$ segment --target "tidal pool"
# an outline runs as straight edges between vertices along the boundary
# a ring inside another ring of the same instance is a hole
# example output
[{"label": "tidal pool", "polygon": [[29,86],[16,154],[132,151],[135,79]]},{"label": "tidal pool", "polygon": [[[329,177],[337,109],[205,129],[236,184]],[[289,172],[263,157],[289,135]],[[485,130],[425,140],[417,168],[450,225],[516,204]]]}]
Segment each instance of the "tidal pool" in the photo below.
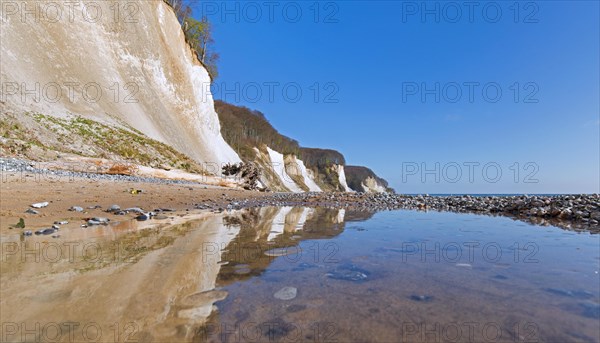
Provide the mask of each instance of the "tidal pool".
[{"label": "tidal pool", "polygon": [[132,222],[103,228],[63,230],[61,238],[11,236],[3,238],[0,289],[1,342],[49,341],[74,342],[177,342],[181,341],[236,342],[600,342],[600,236],[551,227],[535,226],[507,218],[464,214],[408,211],[365,213],[319,208],[283,207],[240,210],[221,214],[206,214],[184,223],[139,229]]}]

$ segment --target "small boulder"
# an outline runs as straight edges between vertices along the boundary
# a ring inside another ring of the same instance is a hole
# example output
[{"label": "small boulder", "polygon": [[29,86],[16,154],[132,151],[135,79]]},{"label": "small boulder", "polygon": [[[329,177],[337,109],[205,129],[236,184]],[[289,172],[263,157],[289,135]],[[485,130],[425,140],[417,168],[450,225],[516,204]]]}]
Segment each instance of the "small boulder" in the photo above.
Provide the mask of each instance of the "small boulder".
[{"label": "small boulder", "polygon": [[297,297],[297,288],[293,287],[283,287],[283,288],[276,292],[274,295],[275,298],[281,300],[291,300]]}]

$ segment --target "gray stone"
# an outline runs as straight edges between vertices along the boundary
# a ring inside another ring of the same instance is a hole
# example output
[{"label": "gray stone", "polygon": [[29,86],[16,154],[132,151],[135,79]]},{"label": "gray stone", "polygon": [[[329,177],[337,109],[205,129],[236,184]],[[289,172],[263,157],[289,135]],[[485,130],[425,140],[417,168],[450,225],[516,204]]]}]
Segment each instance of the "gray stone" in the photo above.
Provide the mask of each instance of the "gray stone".
[{"label": "gray stone", "polygon": [[140,208],[135,207],[133,208],[129,208],[125,209],[126,212],[143,213],[144,211]]},{"label": "gray stone", "polygon": [[291,300],[297,297],[297,288],[293,287],[284,287],[275,293],[274,296],[276,299],[283,300]]},{"label": "gray stone", "polygon": [[120,206],[118,205],[113,205],[108,208],[107,212],[116,212],[121,210]]}]

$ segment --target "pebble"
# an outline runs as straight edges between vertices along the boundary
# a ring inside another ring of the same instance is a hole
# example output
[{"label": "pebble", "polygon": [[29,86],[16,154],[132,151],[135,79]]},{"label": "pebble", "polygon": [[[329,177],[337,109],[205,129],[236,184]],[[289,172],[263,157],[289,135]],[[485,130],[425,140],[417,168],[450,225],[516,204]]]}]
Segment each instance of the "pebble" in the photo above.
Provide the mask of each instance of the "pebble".
[{"label": "pebble", "polygon": [[46,228],[48,229],[42,229],[35,231],[35,234],[38,235],[49,235],[57,231],[51,228]]},{"label": "pebble", "polygon": [[37,211],[33,209],[30,208],[26,210],[25,213],[32,214],[39,214],[39,211]]},{"label": "pebble", "polygon": [[70,211],[79,212],[83,212],[83,208],[78,206],[73,206],[68,210]]},{"label": "pebble", "polygon": [[589,299],[593,298],[593,294],[587,291],[581,290],[572,290],[557,288],[545,288],[544,291],[557,295],[567,297],[571,297],[579,299]]},{"label": "pebble", "polygon": [[291,300],[297,297],[297,288],[293,287],[284,287],[277,292],[273,294],[275,298],[281,300]]},{"label": "pebble", "polygon": [[135,207],[133,208],[128,208],[123,211],[129,212],[142,213],[145,212],[140,208]]},{"label": "pebble", "polygon": [[27,230],[23,232],[23,235],[26,236],[30,236],[32,235],[32,231],[28,230]]},{"label": "pebble", "polygon": [[66,221],[55,221],[54,224],[57,225],[66,225],[70,222]]},{"label": "pebble", "polygon": [[236,267],[235,265],[234,273],[240,275],[244,275],[249,274],[253,271],[252,270],[248,265],[237,265]]},{"label": "pebble", "polygon": [[31,207],[36,208],[43,208],[48,206],[50,204],[47,202],[39,202],[41,203],[37,203],[31,204]]},{"label": "pebble", "polygon": [[139,221],[145,221],[149,219],[149,215],[144,213],[143,213],[139,215],[135,218]]},{"label": "pebble", "polygon": [[118,205],[113,205],[108,208],[107,212],[116,212],[121,210],[120,206]]},{"label": "pebble", "polygon": [[419,302],[429,302],[433,300],[433,296],[427,295],[412,295],[408,298],[411,300]]}]

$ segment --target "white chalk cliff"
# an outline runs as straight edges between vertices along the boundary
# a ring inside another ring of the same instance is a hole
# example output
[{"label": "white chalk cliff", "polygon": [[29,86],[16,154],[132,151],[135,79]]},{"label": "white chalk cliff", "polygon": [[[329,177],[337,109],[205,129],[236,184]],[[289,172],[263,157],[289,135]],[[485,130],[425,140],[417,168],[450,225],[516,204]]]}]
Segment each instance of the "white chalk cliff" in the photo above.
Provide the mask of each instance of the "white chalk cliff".
[{"label": "white chalk cliff", "polygon": [[[172,9],[162,1],[130,0],[116,12],[112,1],[94,2],[94,12],[102,15],[94,17],[81,2],[52,2],[51,17],[28,15],[23,18],[22,5],[16,9],[9,4],[2,7],[0,38],[1,43],[2,112],[24,113],[33,112],[60,117],[72,114],[120,127],[137,129],[147,136],[170,145],[199,162],[220,164],[240,161],[239,155],[223,140],[209,87],[211,80],[207,70],[199,63],[186,43],[182,29]],[[31,0],[23,2],[26,7],[44,13],[44,2]]]},{"label": "white chalk cliff", "polygon": [[387,188],[378,183],[376,179],[372,177],[368,177],[361,183],[362,189],[363,187],[362,192],[369,193],[383,193],[387,192]]},{"label": "white chalk cliff", "polygon": [[302,189],[292,180],[291,176],[287,173],[284,162],[284,156],[280,153],[271,149],[272,148],[266,147],[270,158],[271,167],[279,179],[282,183],[289,191],[294,192],[302,192]]},{"label": "white chalk cliff", "polygon": [[348,186],[346,178],[344,166],[342,165],[336,165],[337,172],[339,176],[339,182],[341,186],[344,190],[346,192],[353,192],[353,190]]}]

